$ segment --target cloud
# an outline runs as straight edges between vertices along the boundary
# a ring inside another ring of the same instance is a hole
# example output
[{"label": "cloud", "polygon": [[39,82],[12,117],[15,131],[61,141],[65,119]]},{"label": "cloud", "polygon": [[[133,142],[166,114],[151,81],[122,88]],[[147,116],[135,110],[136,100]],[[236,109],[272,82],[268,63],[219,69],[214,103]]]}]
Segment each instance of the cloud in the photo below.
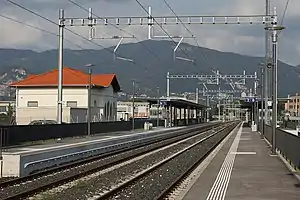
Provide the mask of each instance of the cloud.
[{"label": "cloud", "polygon": [[[195,35],[201,46],[212,48],[223,51],[231,51],[244,54],[264,56],[264,32],[262,26],[238,26],[234,25],[222,26],[217,25],[213,26],[209,25],[192,25],[188,27]],[[264,13],[265,9],[264,1],[258,0],[211,0],[207,1],[189,0],[167,0],[178,15],[217,15],[260,14]],[[0,18],[1,25],[3,24],[0,34],[1,38],[0,43],[0,47],[29,48],[29,47],[39,51],[51,48],[57,48],[57,37],[40,32]],[[280,37],[280,59],[291,64],[299,64],[300,45],[298,39],[300,28],[296,20],[300,17],[299,9],[300,5],[296,1],[291,1],[283,24],[287,27]],[[94,13],[100,16],[146,16],[146,14],[134,0],[88,0],[82,1],[76,0],[77,3],[87,8],[92,7]],[[66,16],[77,17],[87,17],[87,13],[66,0],[14,0],[19,3],[39,13],[56,22],[58,21],[58,12],[59,8],[65,9]],[[0,1],[0,12],[4,14],[53,32],[57,33],[57,27],[46,21],[16,7],[4,1]],[[146,8],[151,4],[154,16],[161,15],[172,15],[172,13],[162,0],[154,0],[150,3],[146,0],[141,0],[141,2]],[[121,28],[135,35],[141,40],[147,39],[147,27],[135,26],[122,26]],[[97,27],[97,36],[110,35],[118,35],[129,36],[115,28],[106,26]],[[84,48],[100,48],[100,47],[89,43],[71,34],[66,32],[66,37]],[[182,25],[164,27],[170,35],[190,35]],[[282,16],[286,1],[282,0],[272,0],[272,7],[276,5],[279,16]],[[96,42],[104,46],[116,45],[117,40],[97,40]],[[88,37],[88,29],[85,27],[70,28],[86,37]],[[194,39],[186,39],[185,42],[195,45]],[[65,47],[70,48],[75,48],[74,45],[66,43]],[[136,40],[127,39],[123,42],[136,42]],[[156,34],[164,34],[161,30]],[[156,25],[156,31],[161,29]]]}]

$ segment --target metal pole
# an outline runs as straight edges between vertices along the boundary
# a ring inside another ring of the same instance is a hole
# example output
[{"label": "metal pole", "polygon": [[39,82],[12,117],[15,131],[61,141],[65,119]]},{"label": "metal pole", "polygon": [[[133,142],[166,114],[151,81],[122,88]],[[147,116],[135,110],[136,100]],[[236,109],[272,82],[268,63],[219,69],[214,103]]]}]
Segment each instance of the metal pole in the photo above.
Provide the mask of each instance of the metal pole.
[{"label": "metal pole", "polygon": [[210,105],[209,96],[207,96],[207,104],[206,102],[207,106],[207,113],[206,111],[207,118],[206,116],[207,119],[207,123],[209,120],[209,107]]},{"label": "metal pole", "polygon": [[157,127],[159,127],[159,116],[160,102],[160,91],[158,86],[157,89]]},{"label": "metal pole", "polygon": [[153,27],[152,22],[153,24],[152,11],[151,6],[149,6],[148,9],[149,16],[148,17],[148,39],[151,40],[152,38],[152,31]]},{"label": "metal pole", "polygon": [[88,91],[88,103],[87,118],[87,133],[89,137],[91,133],[91,83],[92,85],[91,81],[92,69],[91,67],[93,66],[89,65],[88,66],[88,84],[89,82]]},{"label": "metal pole", "polygon": [[219,99],[218,104],[218,119],[220,122],[221,119],[221,115],[220,117],[221,113],[221,107],[220,103],[221,103]]},{"label": "metal pole", "polygon": [[196,95],[195,96],[197,105],[199,102],[199,90],[200,89],[196,88]]},{"label": "metal pole", "polygon": [[133,88],[132,101],[132,130],[136,129],[135,128],[135,118],[134,120],[135,116],[135,112],[134,114],[135,108],[135,80],[133,80],[132,84]]},{"label": "metal pole", "polygon": [[169,77],[170,73],[168,71],[167,74],[167,97],[170,97],[170,78]]},{"label": "metal pole", "polygon": [[276,154],[276,135],[277,117],[277,63],[277,30],[273,30],[272,39],[273,45],[272,43],[273,55],[273,101],[272,106],[273,104],[272,111],[272,153]]},{"label": "metal pole", "polygon": [[257,128],[258,126],[259,121],[258,108],[258,101],[256,100],[258,95],[257,94],[257,84],[258,86],[257,77],[257,73],[255,72],[254,88],[254,101],[255,99],[254,106],[254,115],[255,113],[254,118],[255,116],[254,121],[254,122],[256,126]]},{"label": "metal pole", "polygon": [[0,160],[1,164],[0,162],[1,167],[0,176],[2,179],[3,175],[3,156],[2,152],[3,140],[3,128],[1,128],[0,133]]},{"label": "metal pole", "polygon": [[58,102],[57,100],[58,105],[57,112],[58,112],[57,116],[57,120],[58,124],[61,124],[62,122],[62,93],[63,75],[63,47],[64,21],[64,10],[62,9],[60,9],[59,16],[59,39],[58,58]]},{"label": "metal pole", "polygon": [[[265,106],[264,115],[265,113],[264,123],[267,124],[268,124],[268,96],[269,98],[268,91],[268,66],[270,62],[270,39],[269,32],[267,29],[265,32],[265,65],[264,82],[264,88],[265,92],[264,94]],[[270,0],[266,0],[266,15],[269,15],[270,13]],[[266,27],[270,26],[269,25],[268,19],[266,22]]]},{"label": "metal pole", "polygon": [[265,134],[264,130],[265,132],[264,125],[264,111],[265,111],[263,102],[264,92],[264,69],[262,66],[261,71],[261,135],[264,135]]}]

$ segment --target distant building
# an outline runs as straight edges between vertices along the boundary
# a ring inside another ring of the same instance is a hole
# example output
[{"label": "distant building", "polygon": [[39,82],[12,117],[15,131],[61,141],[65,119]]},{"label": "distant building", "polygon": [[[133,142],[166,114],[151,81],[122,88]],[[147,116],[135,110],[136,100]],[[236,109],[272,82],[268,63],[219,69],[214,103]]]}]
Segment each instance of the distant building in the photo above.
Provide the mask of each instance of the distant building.
[{"label": "distant building", "polygon": [[289,94],[288,99],[284,106],[285,111],[289,113],[292,116],[299,116],[300,111],[299,107],[300,109],[300,97],[298,93],[295,94],[297,95],[291,96]]},{"label": "distant building", "polygon": [[10,108],[9,108],[10,106],[13,112],[15,107],[15,102],[13,101],[0,101],[0,114],[7,114]]},{"label": "distant building", "polygon": [[[159,114],[159,119],[166,119],[168,114],[166,107],[161,104],[158,111],[157,103],[156,102],[151,104],[148,100],[152,100],[151,99],[143,98],[137,98],[134,104],[135,104],[135,118],[143,118],[156,119]],[[132,110],[133,112],[132,105],[132,101],[118,101],[117,106],[117,115],[118,120],[125,120],[125,121],[129,120],[132,116]],[[179,109],[177,109],[177,119],[184,118],[184,112],[181,112],[181,117],[180,114]],[[173,99],[179,100],[183,100],[187,102],[194,102],[185,98],[175,98]],[[195,117],[195,113],[191,112],[191,117]]]},{"label": "distant building", "polygon": [[[16,121],[18,125],[27,124],[34,120],[56,120],[57,118],[58,70],[54,70],[42,74],[29,76],[23,80],[13,83],[9,86],[16,88]],[[88,96],[88,75],[81,71],[65,67],[63,69],[63,115],[62,120],[67,123],[78,122],[85,122],[87,118]],[[115,74],[92,74],[91,106],[92,120],[95,121],[112,121],[117,119],[117,92],[121,90]]]},{"label": "distant building", "polygon": [[[132,106],[132,101],[118,101],[117,104],[117,116],[118,120],[125,120],[125,121],[129,120],[132,116],[133,111]],[[150,103],[148,102],[135,102],[135,118],[149,118],[150,114],[150,109],[149,111],[150,105]]]}]

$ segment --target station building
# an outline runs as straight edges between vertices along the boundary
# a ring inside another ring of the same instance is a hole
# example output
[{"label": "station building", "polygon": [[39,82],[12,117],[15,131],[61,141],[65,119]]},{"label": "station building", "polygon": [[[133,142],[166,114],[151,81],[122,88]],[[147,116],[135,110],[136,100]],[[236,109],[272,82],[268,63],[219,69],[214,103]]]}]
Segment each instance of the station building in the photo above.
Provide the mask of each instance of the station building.
[{"label": "station building", "polygon": [[[10,86],[16,88],[16,123],[19,125],[26,125],[35,120],[57,120],[58,82],[58,70],[53,70],[42,74],[31,75],[20,81],[11,84]],[[63,70],[63,116],[62,121],[66,123],[76,123],[85,122],[87,118],[88,98],[89,75],[81,71],[66,67],[64,67]],[[120,91],[120,86],[115,74],[91,74],[91,105],[92,121],[113,121],[117,120],[117,92]]]}]

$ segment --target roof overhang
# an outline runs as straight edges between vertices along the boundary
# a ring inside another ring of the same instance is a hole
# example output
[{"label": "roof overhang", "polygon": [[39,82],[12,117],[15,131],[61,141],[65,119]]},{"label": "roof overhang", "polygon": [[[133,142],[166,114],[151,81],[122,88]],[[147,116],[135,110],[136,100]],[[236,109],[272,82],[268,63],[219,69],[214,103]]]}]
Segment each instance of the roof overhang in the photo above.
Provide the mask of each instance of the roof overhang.
[{"label": "roof overhang", "polygon": [[[200,109],[206,108],[206,106],[201,104],[196,103],[188,100],[173,98],[160,98],[159,101],[165,106],[172,106],[176,108],[185,108]],[[151,98],[138,98],[135,100],[149,102],[151,104],[157,104],[157,99]]]},{"label": "roof overhang", "polygon": [[[56,88],[59,86],[56,84],[48,84],[46,85],[10,85],[10,87],[19,88]],[[63,87],[89,87],[89,85],[83,84],[64,84]],[[103,88],[107,88],[106,86],[94,85],[95,84],[91,85],[92,87]]]}]

